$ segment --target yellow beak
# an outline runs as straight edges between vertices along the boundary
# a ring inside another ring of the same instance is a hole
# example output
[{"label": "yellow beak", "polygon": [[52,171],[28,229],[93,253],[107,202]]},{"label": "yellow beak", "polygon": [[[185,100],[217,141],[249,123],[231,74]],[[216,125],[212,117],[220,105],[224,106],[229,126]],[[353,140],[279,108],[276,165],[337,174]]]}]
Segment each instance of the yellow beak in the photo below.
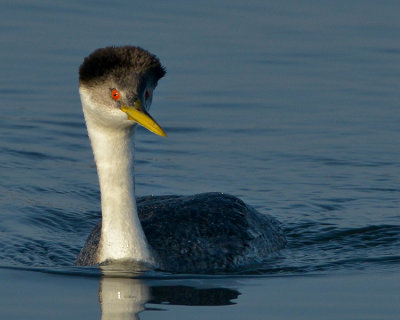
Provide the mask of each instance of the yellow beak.
[{"label": "yellow beak", "polygon": [[128,119],[134,121],[138,123],[150,131],[156,134],[165,137],[168,135],[164,131],[158,124],[147,112],[143,107],[140,99],[138,99],[133,106],[129,106],[125,105],[121,106],[121,111],[125,112],[128,116]]}]

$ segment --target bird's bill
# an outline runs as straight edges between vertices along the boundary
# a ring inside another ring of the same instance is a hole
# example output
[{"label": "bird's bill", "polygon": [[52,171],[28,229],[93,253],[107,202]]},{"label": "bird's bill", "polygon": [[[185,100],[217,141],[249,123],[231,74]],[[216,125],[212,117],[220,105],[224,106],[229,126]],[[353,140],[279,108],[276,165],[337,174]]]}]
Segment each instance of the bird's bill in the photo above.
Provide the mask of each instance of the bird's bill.
[{"label": "bird's bill", "polygon": [[153,118],[143,108],[140,100],[137,100],[134,106],[130,106],[124,105],[121,107],[121,111],[125,112],[128,116],[128,119],[134,121],[138,123],[150,131],[160,136],[166,137],[167,135],[165,132]]}]

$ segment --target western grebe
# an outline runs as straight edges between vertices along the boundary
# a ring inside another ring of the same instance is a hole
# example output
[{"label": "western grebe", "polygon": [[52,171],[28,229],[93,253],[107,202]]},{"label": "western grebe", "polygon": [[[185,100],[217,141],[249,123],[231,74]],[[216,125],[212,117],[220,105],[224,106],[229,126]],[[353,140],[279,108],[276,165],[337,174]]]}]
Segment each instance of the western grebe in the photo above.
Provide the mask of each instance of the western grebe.
[{"label": "western grebe", "polygon": [[165,71],[158,58],[140,47],[126,46],[97,49],[85,59],[79,70],[79,90],[88,133],[93,151],[98,173],[101,195],[102,220],[94,227],[76,261],[76,265],[92,265],[110,261],[137,261],[166,271],[187,273],[234,270],[242,266],[260,262],[270,253],[284,247],[286,242],[285,237],[277,221],[272,217],[262,214],[235,197],[221,193],[207,193],[190,196],[151,196],[138,199],[138,207],[135,198],[133,158],[134,148],[130,143],[134,139],[136,123],[161,136],[166,136],[165,132],[148,113],[152,100],[153,92],[160,78],[165,75]]}]

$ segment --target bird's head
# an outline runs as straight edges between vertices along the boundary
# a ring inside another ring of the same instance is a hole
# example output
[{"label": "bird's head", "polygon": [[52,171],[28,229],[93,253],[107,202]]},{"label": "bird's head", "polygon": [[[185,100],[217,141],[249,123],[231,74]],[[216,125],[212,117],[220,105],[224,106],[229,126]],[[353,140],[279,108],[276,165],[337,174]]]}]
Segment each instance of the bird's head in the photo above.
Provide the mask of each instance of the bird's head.
[{"label": "bird's head", "polygon": [[142,48],[129,46],[122,47],[109,47],[95,50],[92,54],[85,58],[79,70],[79,88],[85,116],[97,125],[116,128],[126,128],[138,123],[152,132],[162,136],[167,136],[164,131],[148,113],[152,100],[153,92],[157,85],[159,79],[165,75],[165,71],[158,58]]}]

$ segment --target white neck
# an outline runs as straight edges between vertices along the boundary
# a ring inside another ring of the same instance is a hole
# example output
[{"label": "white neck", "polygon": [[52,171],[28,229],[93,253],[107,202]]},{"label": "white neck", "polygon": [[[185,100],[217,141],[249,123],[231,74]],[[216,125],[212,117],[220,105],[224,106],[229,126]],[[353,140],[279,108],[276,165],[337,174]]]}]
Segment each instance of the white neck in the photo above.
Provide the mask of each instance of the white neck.
[{"label": "white neck", "polygon": [[155,264],[152,255],[138,217],[134,188],[133,149],[130,144],[134,134],[132,127],[119,128],[107,127],[97,121],[90,107],[85,108],[85,101],[82,101],[88,132],[93,150],[98,173],[101,194],[102,220],[101,238],[98,251],[98,263],[108,260],[132,260],[144,262],[150,264]]}]

